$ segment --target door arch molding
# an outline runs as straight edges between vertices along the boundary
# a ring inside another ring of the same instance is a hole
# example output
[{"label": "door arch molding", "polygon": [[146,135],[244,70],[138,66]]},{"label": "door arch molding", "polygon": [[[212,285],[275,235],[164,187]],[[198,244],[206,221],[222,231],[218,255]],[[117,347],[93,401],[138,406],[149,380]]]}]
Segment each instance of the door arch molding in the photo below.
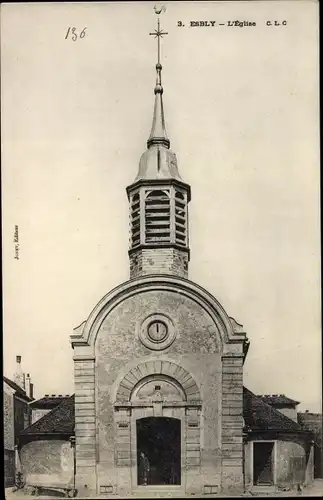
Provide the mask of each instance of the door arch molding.
[{"label": "door arch molding", "polygon": [[131,369],[123,378],[120,383],[116,395],[116,403],[126,402],[130,402],[132,394],[135,388],[141,380],[149,376],[155,375],[153,376],[163,375],[175,380],[182,387],[186,397],[187,402],[193,401],[195,402],[201,400],[199,389],[195,381],[190,373],[182,367],[170,361],[160,361],[156,360],[154,361],[144,362]]}]

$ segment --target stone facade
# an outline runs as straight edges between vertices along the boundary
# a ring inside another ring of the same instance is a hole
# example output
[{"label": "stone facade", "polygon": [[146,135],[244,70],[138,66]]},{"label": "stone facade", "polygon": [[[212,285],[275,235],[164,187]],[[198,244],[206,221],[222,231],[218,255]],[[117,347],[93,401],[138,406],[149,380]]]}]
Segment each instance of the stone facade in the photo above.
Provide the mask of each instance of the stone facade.
[{"label": "stone facade", "polygon": [[[229,318],[219,303],[207,292],[190,281],[172,276],[161,275],[137,278],[122,285],[103,298],[87,320],[71,337],[74,349],[76,465],[76,486],[81,494],[96,494],[109,492],[125,495],[135,492],[139,486],[137,480],[137,422],[146,417],[165,417],[177,419],[181,427],[181,478],[178,490],[183,493],[203,493],[221,491],[243,491],[242,429],[243,425],[242,371],[245,336],[239,325]],[[163,320],[168,329],[170,342],[166,339],[151,346],[145,340],[146,326],[157,317]],[[157,383],[162,392],[156,400],[149,392]]]}]

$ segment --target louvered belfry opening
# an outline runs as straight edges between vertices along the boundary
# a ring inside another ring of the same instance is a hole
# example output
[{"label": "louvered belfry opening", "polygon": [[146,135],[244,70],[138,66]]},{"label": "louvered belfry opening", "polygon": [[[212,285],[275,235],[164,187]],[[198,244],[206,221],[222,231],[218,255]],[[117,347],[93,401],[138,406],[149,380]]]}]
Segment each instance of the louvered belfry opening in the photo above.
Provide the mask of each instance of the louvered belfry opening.
[{"label": "louvered belfry opening", "polygon": [[129,196],[130,202],[130,248],[133,249],[142,245],[157,246],[170,244],[188,248],[187,193],[176,186],[156,186],[155,189],[141,187]]},{"label": "louvered belfry opening", "polygon": [[139,193],[135,193],[132,197],[131,202],[131,246],[134,247],[140,244],[140,226],[141,228],[140,219],[140,197]]},{"label": "louvered belfry opening", "polygon": [[186,245],[187,231],[186,229],[187,225],[187,220],[186,203],[184,194],[180,191],[176,191],[175,194],[175,241],[177,244],[185,246]]},{"label": "louvered belfry opening", "polygon": [[146,195],[145,202],[145,243],[150,243],[159,242],[168,243],[171,241],[170,206],[170,194],[169,190],[155,190]]}]

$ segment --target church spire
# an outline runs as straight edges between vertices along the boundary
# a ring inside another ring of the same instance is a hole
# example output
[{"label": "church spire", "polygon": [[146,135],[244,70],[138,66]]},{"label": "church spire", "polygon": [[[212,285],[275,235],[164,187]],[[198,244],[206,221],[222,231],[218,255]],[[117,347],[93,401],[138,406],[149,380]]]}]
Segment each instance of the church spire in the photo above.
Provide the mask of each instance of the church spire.
[{"label": "church spire", "polygon": [[[158,16],[157,24],[157,28],[154,32],[149,34],[157,37],[157,44],[156,85],[154,91],[155,95],[155,99],[153,119],[151,132],[147,144],[148,148],[153,145],[162,145],[169,149],[170,146],[170,142],[167,136],[166,130],[162,94],[163,96],[163,90],[161,78],[162,66],[160,62],[160,40],[163,36],[169,34],[163,31],[160,27],[160,21]],[[157,14],[162,11],[156,11]]]},{"label": "church spire", "polygon": [[[133,183],[126,188],[130,205],[130,244],[129,253],[131,278],[152,274],[168,274],[187,277],[189,257],[188,220],[188,204],[190,200],[190,186],[182,181],[178,169],[176,155],[170,149],[170,143],[166,132],[164,110],[163,106],[162,67],[160,60],[160,40],[163,36],[169,34],[160,29],[160,22],[158,17],[157,27],[152,34],[157,40],[157,54],[155,96],[154,112],[151,132],[147,142],[147,150],[141,155],[138,173]],[[165,8],[155,9],[158,16]]]}]

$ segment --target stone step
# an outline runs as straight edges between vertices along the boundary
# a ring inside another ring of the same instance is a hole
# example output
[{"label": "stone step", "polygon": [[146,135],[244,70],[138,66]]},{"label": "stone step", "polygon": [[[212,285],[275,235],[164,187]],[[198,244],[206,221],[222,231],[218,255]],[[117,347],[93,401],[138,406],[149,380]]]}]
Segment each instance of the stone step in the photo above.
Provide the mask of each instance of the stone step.
[{"label": "stone step", "polygon": [[134,488],[132,492],[133,495],[138,498],[167,498],[180,497],[184,497],[185,495],[184,489],[179,486],[171,486],[155,485],[153,486],[143,486]]}]

